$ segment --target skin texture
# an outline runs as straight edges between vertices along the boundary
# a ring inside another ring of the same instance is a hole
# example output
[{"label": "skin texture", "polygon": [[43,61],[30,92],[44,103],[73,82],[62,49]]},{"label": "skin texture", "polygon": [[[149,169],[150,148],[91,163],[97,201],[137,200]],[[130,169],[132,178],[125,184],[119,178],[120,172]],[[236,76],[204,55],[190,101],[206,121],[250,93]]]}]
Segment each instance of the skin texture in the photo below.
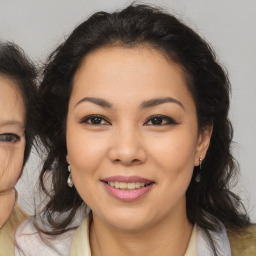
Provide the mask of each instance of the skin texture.
[{"label": "skin texture", "polygon": [[25,116],[25,107],[21,96],[17,89],[15,82],[3,76],[0,76],[0,85],[1,89],[0,100],[0,171],[0,227],[2,227],[9,217],[12,211],[15,201],[15,192],[14,187],[21,173],[25,146],[24,128]]},{"label": "skin texture", "polygon": [[[71,172],[76,189],[82,198],[92,210],[93,218],[90,234],[92,250],[94,255],[137,255],[184,255],[192,232],[192,226],[188,221],[186,215],[186,201],[185,194],[193,173],[193,167],[199,165],[199,157],[204,158],[209,145],[211,129],[205,129],[201,132],[198,131],[195,105],[191,95],[186,86],[182,70],[178,65],[170,61],[158,51],[145,46],[134,48],[111,47],[99,49],[87,55],[75,76],[69,106],[67,120],[67,161],[71,166]],[[113,197],[107,190],[102,180],[117,175],[126,177],[137,176],[147,179],[153,182],[151,189],[139,199],[128,202]],[[168,96],[173,101],[164,103],[148,106],[152,99],[166,99]],[[86,97],[99,98],[108,102],[107,106],[100,106],[99,101],[95,103],[84,99]],[[98,120],[100,124],[95,124],[95,118],[86,118],[95,114],[100,116]],[[157,118],[156,122],[151,118],[155,115],[163,115]],[[169,117],[175,121],[169,122]]]}]

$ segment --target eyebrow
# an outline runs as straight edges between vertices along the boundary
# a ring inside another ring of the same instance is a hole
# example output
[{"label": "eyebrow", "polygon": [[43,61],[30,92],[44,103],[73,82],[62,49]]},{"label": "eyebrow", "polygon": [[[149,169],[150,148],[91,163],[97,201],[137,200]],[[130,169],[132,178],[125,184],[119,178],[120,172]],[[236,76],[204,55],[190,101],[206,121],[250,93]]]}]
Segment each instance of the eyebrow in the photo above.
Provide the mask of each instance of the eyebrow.
[{"label": "eyebrow", "polygon": [[[163,98],[155,98],[145,101],[142,102],[139,108],[142,109],[154,107],[165,103],[173,103],[177,104],[184,109],[185,109],[184,105],[179,101],[171,97],[165,97]],[[75,106],[75,107],[80,104],[84,102],[90,102],[105,108],[112,108],[113,106],[111,103],[101,98],[88,97],[82,98],[84,99],[79,100]]]},{"label": "eyebrow", "polygon": [[156,98],[152,99],[142,102],[142,104],[140,106],[141,109],[149,108],[153,107],[166,103],[173,103],[177,104],[185,110],[185,108],[183,104],[179,101],[173,98],[169,97],[164,97],[166,98]]},{"label": "eyebrow", "polygon": [[105,100],[100,98],[88,97],[86,97],[77,102],[77,105],[76,103],[75,107],[81,103],[84,102],[90,102],[105,108],[112,108],[112,104]]},{"label": "eyebrow", "polygon": [[24,128],[24,126],[22,122],[14,120],[10,120],[6,121],[0,122],[0,126],[6,126],[10,125],[19,126],[22,128]]}]

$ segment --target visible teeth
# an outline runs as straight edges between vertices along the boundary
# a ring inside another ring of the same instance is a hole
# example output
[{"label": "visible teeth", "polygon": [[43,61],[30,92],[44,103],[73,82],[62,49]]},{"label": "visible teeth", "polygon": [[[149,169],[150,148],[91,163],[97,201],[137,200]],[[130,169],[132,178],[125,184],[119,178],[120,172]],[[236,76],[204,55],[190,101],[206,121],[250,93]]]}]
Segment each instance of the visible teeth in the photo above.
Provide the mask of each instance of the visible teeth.
[{"label": "visible teeth", "polygon": [[135,186],[137,187],[135,188],[140,188],[140,182],[136,182]]},{"label": "visible teeth", "polygon": [[136,183],[128,183],[128,189],[131,189],[129,190],[134,189],[135,189],[136,185]]},{"label": "visible teeth", "polygon": [[109,185],[116,188],[123,190],[132,190],[140,188],[145,186],[145,183],[141,182],[132,182],[128,183],[124,182],[120,182],[114,181],[116,182],[108,182],[108,186]]},{"label": "visible teeth", "polygon": [[128,185],[127,183],[121,182],[119,184],[119,188],[122,189],[127,189]]},{"label": "visible teeth", "polygon": [[119,183],[120,182],[114,182],[114,187],[116,188],[120,188]]}]

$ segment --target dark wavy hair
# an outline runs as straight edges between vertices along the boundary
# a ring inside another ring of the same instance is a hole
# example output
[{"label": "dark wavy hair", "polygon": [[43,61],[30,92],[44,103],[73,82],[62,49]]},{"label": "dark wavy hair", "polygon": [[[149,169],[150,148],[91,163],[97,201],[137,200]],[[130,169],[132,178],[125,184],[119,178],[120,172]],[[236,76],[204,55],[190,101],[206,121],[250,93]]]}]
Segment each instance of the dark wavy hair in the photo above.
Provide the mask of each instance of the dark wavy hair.
[{"label": "dark wavy hair", "polygon": [[26,143],[24,155],[24,160],[23,165],[25,165],[31,151],[32,146],[36,133],[37,120],[38,112],[38,89],[36,84],[37,78],[37,71],[35,66],[33,63],[19,46],[11,42],[0,42],[0,76],[4,76],[14,81],[22,97],[24,102],[26,115],[25,116],[25,137]]},{"label": "dark wavy hair", "polygon": [[[41,173],[40,180],[42,189],[48,196],[48,202],[43,212],[44,216],[55,230],[54,234],[61,233],[70,224],[79,208],[84,204],[75,187],[69,188],[67,184],[68,173],[66,159],[67,150],[66,143],[66,120],[69,100],[72,89],[74,76],[87,54],[102,47],[109,47],[118,46],[131,48],[142,45],[150,46],[158,50],[174,62],[181,66],[186,78],[186,84],[194,100],[196,106],[199,130],[213,125],[213,131],[208,152],[203,162],[201,171],[195,166],[193,176],[186,194],[187,202],[187,217],[191,223],[197,223],[200,227],[214,231],[220,228],[215,218],[219,219],[228,229],[244,227],[249,225],[249,219],[239,197],[230,190],[232,178],[236,177],[238,167],[231,153],[231,146],[233,131],[228,116],[230,101],[230,84],[226,73],[217,61],[214,53],[210,46],[194,31],[172,15],[160,9],[144,5],[131,5],[124,9],[113,13],[97,12],[77,27],[66,40],[49,57],[43,73],[43,78],[39,89],[42,97],[41,118],[42,124],[40,134],[41,139],[47,150],[46,158]],[[44,176],[47,172],[51,172],[51,180],[52,186],[49,192],[44,182]],[[56,214],[68,213],[60,221],[56,218]],[[201,172],[201,181],[196,183],[195,178],[199,171]]]}]

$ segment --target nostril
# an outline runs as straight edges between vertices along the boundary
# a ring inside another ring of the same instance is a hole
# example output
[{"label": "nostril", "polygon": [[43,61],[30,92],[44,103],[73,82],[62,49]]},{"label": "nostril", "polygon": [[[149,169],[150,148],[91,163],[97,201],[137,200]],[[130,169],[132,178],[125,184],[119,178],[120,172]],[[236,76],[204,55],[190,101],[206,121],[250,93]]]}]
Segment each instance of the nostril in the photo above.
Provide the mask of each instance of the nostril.
[{"label": "nostril", "polygon": [[116,159],[112,162],[117,163],[121,163],[128,166],[131,165],[133,165],[142,163],[143,162],[138,159],[129,160],[127,159],[128,160],[122,159],[122,160],[120,159]]},{"label": "nostril", "polygon": [[141,161],[138,159],[133,159],[131,162],[131,163],[136,164],[138,164],[142,162],[143,161]]},{"label": "nostril", "polygon": [[127,160],[122,160],[122,163],[126,165],[133,165],[142,163],[143,162],[138,159],[134,159],[130,160],[126,159]]},{"label": "nostril", "polygon": [[137,147],[139,148],[133,148],[123,145],[122,148],[119,144],[119,146],[112,147],[109,152],[109,156],[110,160],[114,163],[120,163],[128,166],[131,165],[140,164],[146,161],[146,153],[144,149]]}]

